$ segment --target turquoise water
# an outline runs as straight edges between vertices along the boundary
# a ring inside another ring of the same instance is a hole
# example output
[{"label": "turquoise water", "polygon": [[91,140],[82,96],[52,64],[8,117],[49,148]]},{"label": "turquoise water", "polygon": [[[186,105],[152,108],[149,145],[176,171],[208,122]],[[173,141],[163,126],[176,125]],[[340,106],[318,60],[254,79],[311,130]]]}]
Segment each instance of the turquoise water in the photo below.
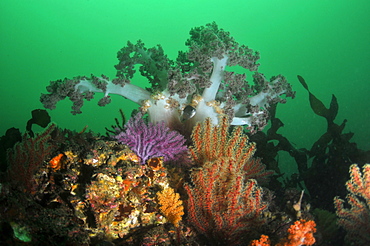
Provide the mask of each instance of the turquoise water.
[{"label": "turquoise water", "polygon": [[[222,28],[230,32],[240,44],[245,44],[261,53],[260,71],[268,77],[279,74],[285,75],[297,92],[295,100],[288,100],[287,104],[278,106],[278,116],[286,125],[280,131],[299,147],[309,148],[326,130],[325,119],[315,115],[310,108],[307,93],[297,80],[296,74],[303,76],[314,94],[328,105],[333,93],[339,100],[339,113],[336,121],[339,125],[343,119],[349,119],[345,131],[351,131],[355,133],[353,140],[363,149],[370,149],[368,124],[370,119],[369,101],[370,85],[368,81],[370,74],[370,32],[370,2],[365,0],[345,1],[299,1],[293,0],[271,1],[228,1],[162,1],[74,0],[60,1],[40,0],[36,1],[4,0],[0,2],[0,25],[1,31],[0,62],[2,81],[0,103],[2,104],[0,130],[2,136],[9,127],[19,128],[23,132],[33,109],[42,108],[39,98],[41,93],[45,93],[50,80],[69,78],[79,75],[104,74],[110,77],[115,77],[116,52],[129,40],[133,42],[141,38],[148,48],[160,43],[170,58],[175,58],[178,50],[184,50],[190,28],[214,21]],[[127,113],[138,106],[118,96],[112,98],[112,103],[104,107],[97,107],[98,96],[95,100],[85,103],[81,115],[73,116],[70,112],[71,101],[66,100],[58,103],[57,109],[49,112],[53,121],[63,128],[82,130],[87,124],[91,130],[104,133],[104,127],[114,124],[114,118],[119,116],[118,110],[123,107]],[[138,78],[134,82],[144,87],[146,82]]]}]

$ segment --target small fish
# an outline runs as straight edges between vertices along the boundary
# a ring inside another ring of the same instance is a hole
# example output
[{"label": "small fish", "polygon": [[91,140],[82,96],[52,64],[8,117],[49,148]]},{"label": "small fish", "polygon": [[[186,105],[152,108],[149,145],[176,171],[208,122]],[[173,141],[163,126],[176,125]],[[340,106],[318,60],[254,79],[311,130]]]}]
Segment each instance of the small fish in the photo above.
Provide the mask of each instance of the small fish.
[{"label": "small fish", "polygon": [[182,120],[184,121],[189,119],[193,117],[196,113],[196,109],[193,107],[189,105],[187,105],[183,110],[182,116]]}]

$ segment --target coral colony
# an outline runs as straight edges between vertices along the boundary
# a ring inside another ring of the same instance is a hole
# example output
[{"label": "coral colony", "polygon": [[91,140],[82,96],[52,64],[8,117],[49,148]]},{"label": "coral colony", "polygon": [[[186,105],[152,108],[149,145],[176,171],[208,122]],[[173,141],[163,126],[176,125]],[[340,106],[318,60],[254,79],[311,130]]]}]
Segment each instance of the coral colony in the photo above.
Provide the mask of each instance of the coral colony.
[{"label": "coral colony", "polygon": [[336,209],[337,216],[340,218],[338,224],[344,228],[348,232],[347,235],[348,241],[356,242],[360,245],[368,245],[370,242],[370,164],[364,164],[362,174],[357,164],[352,164],[350,168],[350,175],[351,179],[347,181],[346,186],[348,191],[347,200],[351,208],[349,209],[345,208],[344,205],[345,201],[337,197],[334,198],[334,202]]},{"label": "coral colony", "polygon": [[[313,216],[303,191],[286,187],[279,189],[273,187],[277,182],[274,171],[266,169],[260,158],[254,157],[257,146],[249,138],[241,125],[246,125],[251,134],[261,129],[266,125],[269,107],[295,94],[282,75],[272,77],[269,81],[257,71],[259,55],[244,45],[240,45],[225,31],[213,23],[191,29],[187,52],[179,52],[177,60],[170,60],[164,53],[160,45],[147,49],[140,40],[135,45],[130,42],[118,52],[117,77],[111,80],[103,75],[53,81],[47,88],[49,94],[43,94],[40,99],[46,108],[53,109],[58,101],[69,97],[73,104],[73,114],[80,113],[84,100],[91,100],[96,92],[105,93],[98,105],[103,106],[110,102],[110,94],[118,94],[139,104],[141,111],[135,115],[123,126],[114,128],[110,136],[100,136],[84,130],[78,133],[49,124],[45,131],[32,137],[28,133],[7,152],[7,170],[0,184],[0,240],[9,245],[18,245],[21,241],[35,245],[253,245],[297,246],[302,245],[333,245],[316,239],[332,234],[331,238],[340,237],[340,231],[332,226],[336,222],[317,213]],[[347,199],[351,209],[345,207],[346,201],[336,197],[334,202],[339,224],[348,232],[346,240],[369,246],[370,182],[370,164],[364,165],[362,169],[354,163],[350,170],[351,179],[346,184],[349,193]],[[142,75],[150,81],[153,86],[147,90],[130,83],[137,67]],[[237,66],[250,70],[253,74],[253,83],[249,85],[244,74],[228,71],[229,66]]]},{"label": "coral colony", "polygon": [[131,118],[125,127],[125,131],[119,132],[118,135],[114,136],[120,143],[125,144],[139,156],[143,165],[147,160],[154,157],[163,157],[165,162],[183,161],[186,159],[187,153],[187,148],[185,144],[185,138],[176,131],[172,131],[162,122],[153,124],[153,123],[146,124],[140,113]]},{"label": "coral colony", "polygon": [[[189,38],[186,42],[188,51],[179,51],[177,59],[173,61],[167,57],[160,45],[150,48],[146,48],[140,39],[136,44],[130,42],[118,52],[119,63],[115,67],[117,71],[117,77],[111,80],[106,76],[81,76],[70,79],[52,81],[47,88],[48,94],[42,94],[41,101],[47,109],[54,109],[57,102],[68,97],[73,103],[72,114],[80,114],[84,99],[89,100],[93,98],[95,93],[100,92],[104,94],[98,104],[102,107],[111,101],[110,94],[118,94],[140,105],[141,112],[148,112],[150,122],[154,123],[163,121],[172,129],[176,129],[189,136],[193,126],[209,117],[217,125],[219,114],[228,114],[232,125],[247,125],[251,132],[262,129],[266,124],[268,116],[267,109],[273,104],[286,102],[284,97],[295,97],[290,85],[283,76],[277,75],[268,80],[258,70],[259,53],[243,45],[239,45],[229,33],[220,28],[214,23],[191,29]],[[150,89],[144,89],[129,82],[135,76],[135,65],[139,65],[139,70],[142,76],[148,79],[152,86]],[[246,80],[246,74],[227,71],[227,67],[238,66],[253,72],[253,85]]]},{"label": "coral colony", "polygon": [[[260,163],[256,163],[255,167],[251,168],[249,163],[253,163],[252,158],[255,149],[253,144],[248,143],[248,139],[240,136],[241,127],[237,128],[229,136],[228,131],[229,125],[226,117],[222,117],[220,126],[212,126],[209,118],[202,124],[198,123],[192,134],[194,145],[190,150],[194,161],[198,163],[202,168],[198,169],[193,169],[191,175],[192,185],[185,184],[185,189],[188,196],[188,219],[199,232],[226,245],[240,245],[244,239],[242,238],[246,231],[250,231],[252,227],[257,227],[264,223],[266,218],[262,218],[262,212],[266,210],[267,206],[262,198],[263,194],[262,188],[257,185],[256,179],[261,180],[273,173],[265,170],[265,166]],[[229,199],[218,199],[224,197]]]}]

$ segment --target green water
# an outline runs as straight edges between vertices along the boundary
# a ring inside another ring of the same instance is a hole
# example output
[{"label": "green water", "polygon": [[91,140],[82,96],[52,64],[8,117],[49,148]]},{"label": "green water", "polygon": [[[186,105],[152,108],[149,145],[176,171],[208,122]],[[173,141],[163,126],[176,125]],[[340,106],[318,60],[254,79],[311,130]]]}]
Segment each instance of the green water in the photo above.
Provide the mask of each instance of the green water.
[{"label": "green water", "polygon": [[[34,1],[22,0],[1,0],[0,5],[0,26],[1,108],[0,136],[9,128],[16,127],[23,131],[33,109],[42,108],[39,98],[41,93],[46,93],[45,87],[53,80],[80,75],[103,74],[111,77],[115,76],[116,52],[130,40],[134,42],[141,38],[149,48],[160,43],[170,58],[175,58],[178,50],[183,50],[190,28],[214,21],[222,28],[229,31],[239,42],[261,52],[260,71],[268,77],[279,74],[285,75],[297,92],[295,99],[278,107],[278,115],[285,124],[285,128],[280,131],[299,147],[309,148],[326,130],[325,119],[315,115],[309,106],[307,93],[298,82],[296,74],[304,77],[315,95],[328,105],[333,93],[339,99],[339,112],[336,122],[341,123],[343,119],[348,119],[346,130],[356,133],[353,139],[363,149],[370,149],[369,136],[370,104],[369,100],[370,86],[369,82],[370,72],[370,2],[366,0],[339,0],[335,1],[323,0],[300,1],[294,0],[267,0],[213,1],[189,0],[185,1],[165,0],[160,1],[90,0],[40,0]],[[66,100],[58,103],[57,109],[49,112],[53,121],[63,128],[81,130],[87,124],[91,130],[104,133],[104,128],[114,123],[114,117],[119,117],[118,110],[123,107],[129,113],[136,105],[120,97],[114,97],[111,104],[101,108],[97,106],[97,99],[86,103],[82,109],[83,114],[75,116],[70,114],[71,101]],[[145,83],[139,80],[133,82],[145,86]]]}]

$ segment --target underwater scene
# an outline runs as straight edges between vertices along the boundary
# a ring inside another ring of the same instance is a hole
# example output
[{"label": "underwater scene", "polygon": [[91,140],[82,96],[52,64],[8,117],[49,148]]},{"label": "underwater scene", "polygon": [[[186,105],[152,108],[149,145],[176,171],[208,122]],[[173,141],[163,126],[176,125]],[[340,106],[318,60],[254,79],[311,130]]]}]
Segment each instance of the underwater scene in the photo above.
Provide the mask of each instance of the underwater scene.
[{"label": "underwater scene", "polygon": [[275,0],[245,1],[193,0],[134,1],[120,0],[78,0],[50,1],[5,0],[0,2],[0,62],[2,74],[0,132],[0,245],[164,245],[329,246],[370,245],[370,100],[370,47],[370,2],[363,0],[314,1]]}]

